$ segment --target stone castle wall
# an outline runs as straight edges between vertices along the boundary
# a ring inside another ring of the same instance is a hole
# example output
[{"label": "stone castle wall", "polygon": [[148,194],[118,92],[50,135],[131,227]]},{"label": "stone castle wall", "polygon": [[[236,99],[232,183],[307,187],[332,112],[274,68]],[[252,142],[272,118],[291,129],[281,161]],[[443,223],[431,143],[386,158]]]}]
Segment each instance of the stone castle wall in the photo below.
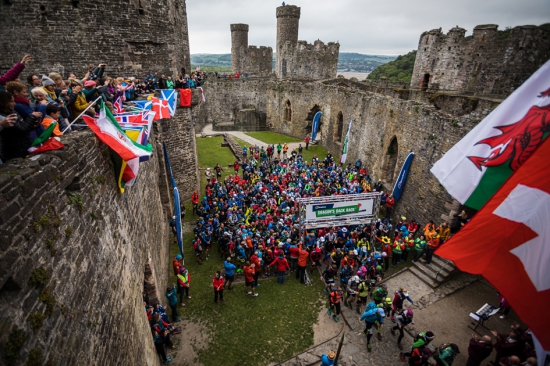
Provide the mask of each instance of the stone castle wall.
[{"label": "stone castle wall", "polygon": [[239,110],[246,109],[252,107],[258,111],[265,113],[266,109],[267,85],[269,78],[263,77],[251,77],[239,79],[226,79],[222,78],[218,79],[214,74],[209,74],[207,83],[204,86],[207,102],[201,105],[198,117],[198,122],[197,131],[199,131],[207,124],[216,124],[236,121]]},{"label": "stone castle wall", "polygon": [[509,94],[526,80],[545,62],[550,58],[550,25],[534,26],[519,26],[503,31],[498,31],[498,26],[489,24],[476,26],[471,37],[465,37],[466,30],[458,27],[452,28],[447,34],[443,34],[440,28],[423,33],[420,37],[413,75],[410,86],[414,89],[447,90],[480,94]]},{"label": "stone castle wall", "polygon": [[[454,202],[429,171],[432,165],[498,104],[489,100],[471,100],[466,97],[437,97],[433,103],[421,101],[421,96],[411,95],[411,100],[400,99],[394,90],[395,96],[385,95],[343,87],[336,87],[319,82],[306,82],[302,81],[269,81],[266,102],[268,123],[277,132],[301,138],[311,131],[311,110],[318,106],[322,112],[319,142],[337,157],[341,154],[343,140],[351,118],[353,122],[347,163],[353,163],[360,157],[375,179],[382,179],[386,190],[391,190],[406,156],[412,151],[416,153],[403,195],[395,208],[396,213],[425,222],[439,219],[450,212],[448,206]],[[291,103],[292,121],[285,121],[284,111],[287,100]],[[343,122],[341,137],[336,136],[338,116],[341,112]],[[459,113],[462,105],[470,106]],[[390,145],[395,138],[397,145],[396,150],[394,144]]]},{"label": "stone castle wall", "polygon": [[246,24],[230,24],[232,44],[231,52],[232,62],[232,73],[235,74],[238,72],[242,74],[248,73],[250,75],[269,75],[272,71],[273,51],[271,47],[261,46],[260,47],[248,45],[248,36],[249,26]]},{"label": "stone castle wall", "polygon": [[329,42],[326,46],[322,41],[318,40],[309,45],[306,41],[298,41],[298,36],[300,12],[300,7],[292,5],[281,6],[276,9],[277,23],[277,47],[276,74],[278,78],[291,77],[318,79],[336,78],[339,49],[339,43]]},{"label": "stone castle wall", "polygon": [[151,139],[154,151],[149,161],[141,163],[138,181],[123,194],[119,194],[115,181],[109,149],[90,132],[80,132],[61,138],[66,147],[61,150],[10,161],[0,166],[0,330],[0,354],[14,351],[9,339],[19,335],[20,352],[15,353],[16,364],[24,364],[30,353],[42,352],[44,361],[51,360],[54,365],[93,365],[160,365],[142,303],[143,286],[153,302],[156,298],[165,303],[164,294],[168,279],[169,263],[169,219],[172,215],[172,196],[161,143],[166,140],[182,199],[188,199],[198,183],[193,127],[190,122],[196,108],[188,109],[179,108],[174,119],[156,121]]},{"label": "stone castle wall", "polygon": [[182,68],[190,71],[190,57],[185,0],[143,0],[113,1],[109,0],[85,1],[13,0],[0,3],[0,26],[3,38],[11,40],[0,44],[0,70],[4,71],[20,60],[25,53],[30,53],[34,60],[25,71],[40,74],[57,71],[67,78],[70,72],[83,77],[89,65],[107,64],[107,74],[113,76],[143,76],[150,71],[173,75],[180,73]]}]

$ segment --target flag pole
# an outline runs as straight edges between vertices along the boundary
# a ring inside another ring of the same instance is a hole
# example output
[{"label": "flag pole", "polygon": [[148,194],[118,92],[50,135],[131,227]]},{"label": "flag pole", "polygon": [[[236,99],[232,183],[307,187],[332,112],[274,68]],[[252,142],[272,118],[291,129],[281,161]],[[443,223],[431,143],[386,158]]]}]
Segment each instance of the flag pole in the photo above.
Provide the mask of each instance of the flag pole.
[{"label": "flag pole", "polygon": [[84,111],[69,124],[62,132],[63,133],[65,133],[80,117],[91,107],[95,104],[95,102],[101,98],[103,98],[100,96],[94,100]]}]

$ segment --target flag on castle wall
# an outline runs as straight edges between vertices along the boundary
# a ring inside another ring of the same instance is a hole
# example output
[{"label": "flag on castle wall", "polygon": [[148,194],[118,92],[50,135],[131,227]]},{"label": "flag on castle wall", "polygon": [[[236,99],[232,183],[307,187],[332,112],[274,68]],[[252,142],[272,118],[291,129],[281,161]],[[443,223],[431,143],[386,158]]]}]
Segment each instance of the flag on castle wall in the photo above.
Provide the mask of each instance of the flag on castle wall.
[{"label": "flag on castle wall", "polygon": [[154,118],[155,122],[157,120],[171,118],[167,100],[161,100],[158,98],[153,98],[151,99],[152,103],[152,111],[155,112]]},{"label": "flag on castle wall", "polygon": [[123,95],[121,92],[119,95],[115,97],[115,99],[113,103],[113,107],[116,114],[124,113],[123,102]]},{"label": "flag on castle wall", "polygon": [[152,102],[149,100],[136,100],[132,101],[137,107],[143,110],[151,110],[152,106]]},{"label": "flag on castle wall", "polygon": [[164,89],[160,90],[160,100],[165,100],[169,103],[167,103],[169,110],[170,115],[172,118],[175,114],[176,110],[177,97],[176,90],[172,89]]},{"label": "flag on castle wall", "polygon": [[314,116],[312,123],[312,127],[311,142],[315,141],[319,127],[320,121],[321,115],[322,117],[322,113],[323,112],[319,111]]},{"label": "flag on castle wall", "polygon": [[550,61],[548,61],[524,83],[440,159],[434,164],[431,171],[451,195],[460,202],[475,209],[480,209],[502,185],[528,158],[549,134],[550,128]]},{"label": "flag on castle wall", "polygon": [[191,107],[192,92],[191,89],[187,88],[188,89],[179,89],[180,91],[180,106],[185,107]]},{"label": "flag on castle wall", "polygon": [[340,161],[343,165],[346,162],[348,151],[349,142],[351,126],[352,126],[352,120],[350,120],[347,133],[344,141],[342,153]]},{"label": "flag on castle wall", "polygon": [[150,156],[152,153],[152,148],[150,144],[144,146],[134,141],[126,135],[110,111],[106,108],[104,103],[100,101],[100,111],[99,118],[96,119],[86,115],[82,116],[83,119],[97,137],[117,153],[125,161],[127,161],[144,156]]},{"label": "flag on castle wall", "polygon": [[439,256],[453,261],[460,270],[470,273],[483,275],[509,303],[519,317],[532,330],[537,350],[537,357],[541,366],[550,358],[550,333],[547,328],[550,323],[550,312],[542,309],[541,304],[550,304],[550,215],[550,139],[546,139],[517,170],[472,219],[469,223],[435,252]]}]

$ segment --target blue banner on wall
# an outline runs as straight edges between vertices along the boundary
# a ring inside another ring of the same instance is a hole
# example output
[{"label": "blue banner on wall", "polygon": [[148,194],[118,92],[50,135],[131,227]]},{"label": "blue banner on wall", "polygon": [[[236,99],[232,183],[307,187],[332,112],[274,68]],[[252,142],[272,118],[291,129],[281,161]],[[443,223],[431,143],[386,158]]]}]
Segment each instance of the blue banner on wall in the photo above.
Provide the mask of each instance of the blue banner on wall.
[{"label": "blue banner on wall", "polygon": [[174,187],[173,194],[174,192],[174,214],[176,218],[175,220],[176,224],[176,232],[178,244],[182,257],[184,258],[184,256],[182,230],[181,214],[180,201],[179,192],[177,187]]},{"label": "blue banner on wall", "polygon": [[414,157],[414,152],[411,152],[407,157],[404,162],[398,177],[395,184],[392,192],[396,203],[399,199],[401,197],[408,173],[410,169],[411,164]]},{"label": "blue banner on wall", "polygon": [[316,113],[313,119],[312,126],[311,142],[315,141],[319,127],[320,119],[322,115],[322,111],[321,113],[320,111]]},{"label": "blue banner on wall", "polygon": [[[174,201],[174,213],[176,225],[176,233],[178,244],[182,257],[185,258],[184,254],[183,245],[182,229],[181,214],[180,201],[179,192],[174,178],[170,161],[167,149],[166,143],[163,142],[164,153],[168,171],[173,189]],[[182,262],[183,265],[183,259]]]}]

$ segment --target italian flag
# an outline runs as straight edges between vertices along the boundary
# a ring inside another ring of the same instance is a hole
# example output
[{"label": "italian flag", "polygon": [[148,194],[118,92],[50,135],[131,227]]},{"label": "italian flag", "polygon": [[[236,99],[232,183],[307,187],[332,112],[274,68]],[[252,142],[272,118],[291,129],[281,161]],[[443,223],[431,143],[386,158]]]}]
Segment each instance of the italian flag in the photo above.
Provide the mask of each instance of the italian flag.
[{"label": "italian flag", "polygon": [[505,182],[532,154],[550,132],[550,61],[548,61],[524,83],[452,148],[432,167],[431,171],[451,195],[461,203],[478,211]]},{"label": "italian flag", "polygon": [[101,101],[99,118],[96,119],[85,115],[82,117],[86,123],[99,139],[107,145],[115,152],[126,162],[141,157],[149,157],[152,153],[152,148],[150,144],[144,146],[134,141],[125,133],[109,110],[105,106]]},{"label": "italian flag", "polygon": [[350,120],[350,124],[349,124],[347,133],[344,141],[342,153],[340,161],[343,165],[344,164],[347,158],[348,148],[350,133],[352,122],[352,120]]}]

